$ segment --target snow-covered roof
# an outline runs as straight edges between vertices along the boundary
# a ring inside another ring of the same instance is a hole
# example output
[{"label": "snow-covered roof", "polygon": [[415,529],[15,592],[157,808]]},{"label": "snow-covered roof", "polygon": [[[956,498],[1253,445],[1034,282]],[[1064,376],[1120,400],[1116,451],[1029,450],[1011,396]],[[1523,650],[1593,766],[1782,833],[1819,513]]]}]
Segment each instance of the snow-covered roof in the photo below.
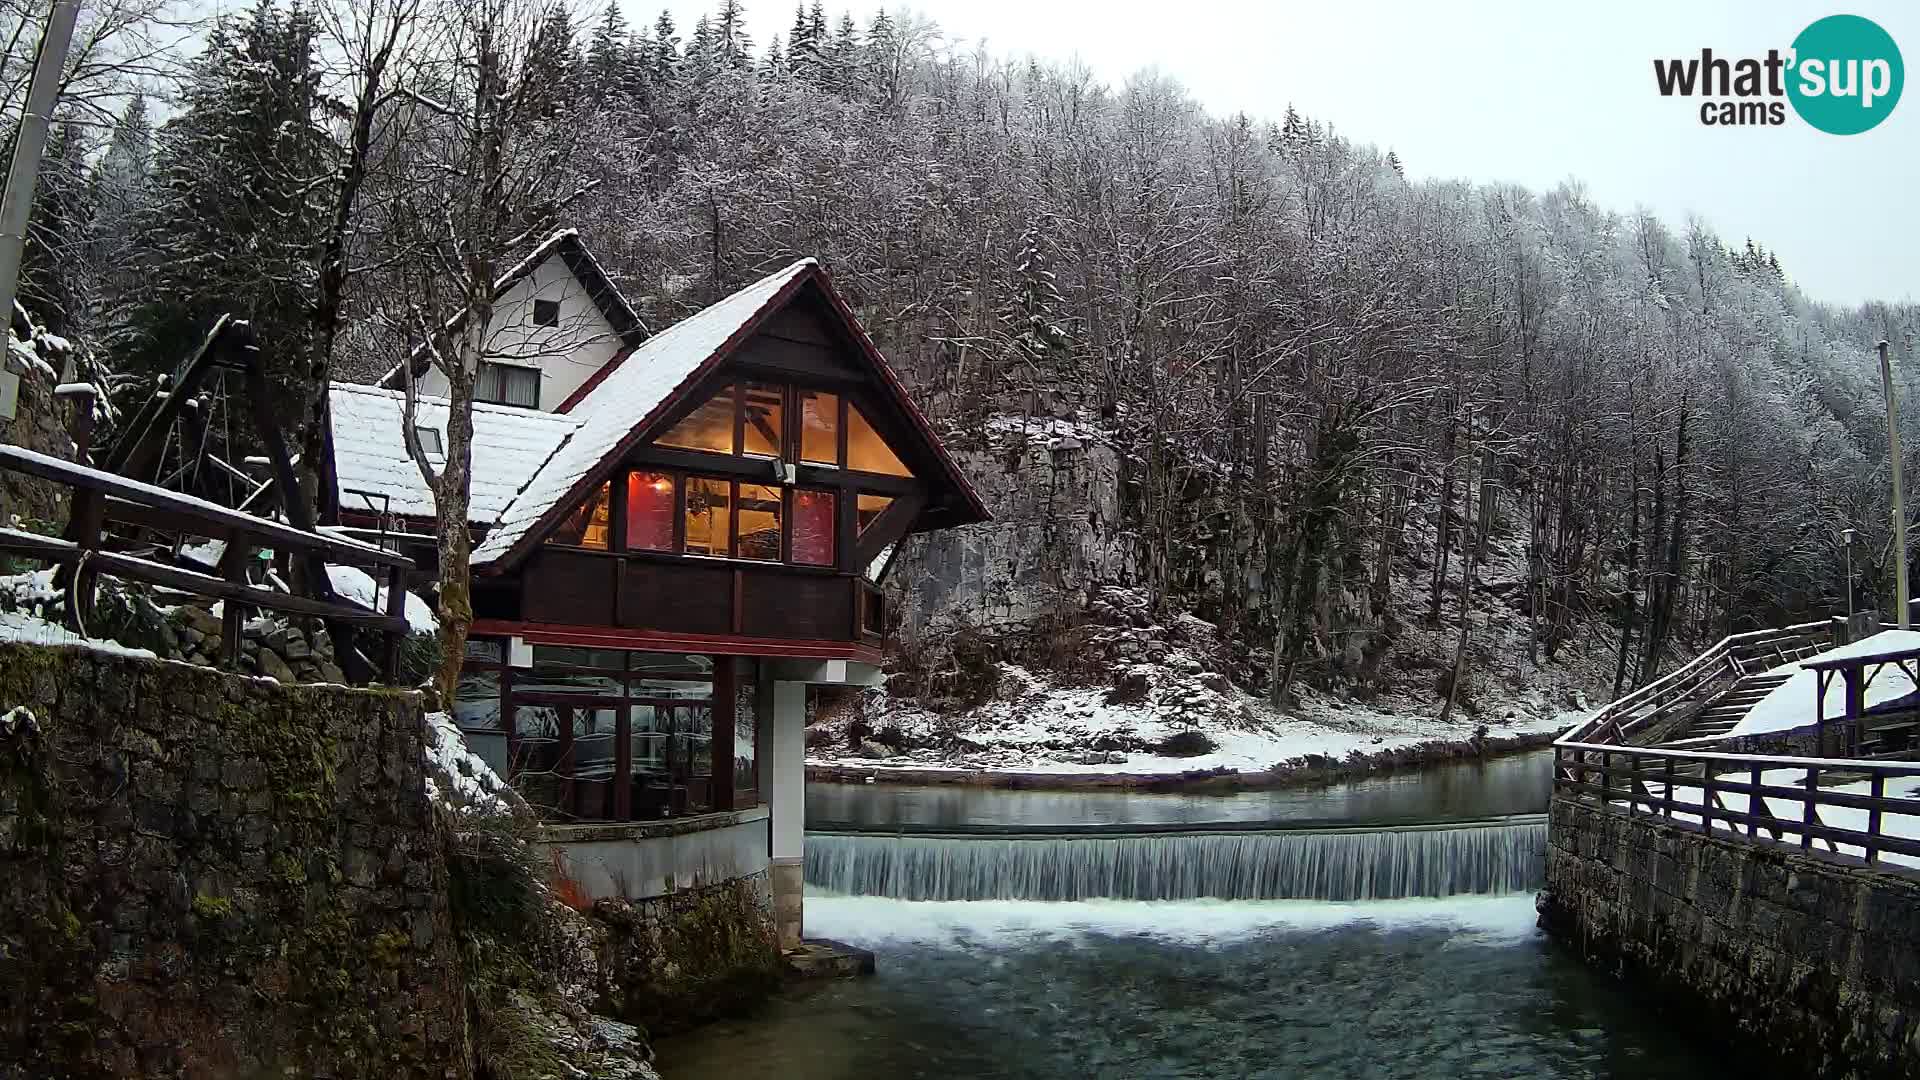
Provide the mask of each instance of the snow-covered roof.
[{"label": "snow-covered roof", "polygon": [[548,512],[561,503],[634,433],[644,428],[663,404],[772,305],[794,283],[818,265],[815,260],[803,259],[745,288],[648,339],[619,362],[606,368],[604,375],[566,415],[580,424],[570,439],[540,467],[499,516],[496,526],[473,552],[473,564],[484,565],[505,556]]},{"label": "snow-covered roof", "polygon": [[[386,505],[376,501],[370,509],[417,517],[434,517],[434,497],[406,449],[402,431],[403,392],[338,382],[329,384],[334,465],[340,507],[350,510],[369,509],[365,500],[348,489],[386,493]],[[534,474],[582,423],[581,417],[489,404],[475,404],[469,520],[476,524],[492,524]],[[445,433],[448,416],[447,399],[422,395],[418,400],[416,424]]]},{"label": "snow-covered roof", "polygon": [[[1790,676],[1753,706],[1727,734],[1726,738],[1789,730],[1816,723],[1817,673],[1805,665],[1825,661],[1854,658],[1904,649],[1920,648],[1920,631],[1890,629],[1773,669]],[[1898,665],[1888,665],[1873,673],[1864,690],[1864,705],[1869,708],[1913,693],[1917,687]],[[1846,711],[1844,680],[1834,677],[1828,681],[1822,712],[1829,719],[1841,717]]]}]

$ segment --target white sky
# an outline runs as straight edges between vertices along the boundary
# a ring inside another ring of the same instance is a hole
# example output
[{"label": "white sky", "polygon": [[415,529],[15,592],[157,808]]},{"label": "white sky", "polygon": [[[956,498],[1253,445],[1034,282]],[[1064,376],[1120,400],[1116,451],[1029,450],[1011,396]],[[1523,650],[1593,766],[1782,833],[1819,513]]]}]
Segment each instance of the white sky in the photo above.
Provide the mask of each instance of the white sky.
[{"label": "white sky", "polygon": [[[1790,115],[1785,127],[1711,128],[1698,123],[1698,99],[1661,99],[1654,86],[1653,58],[1696,56],[1703,45],[1732,58],[1786,49],[1802,28],[1819,17],[1844,12],[1873,18],[1901,45],[1909,71],[1920,65],[1920,5],[1907,0],[1852,0],[1839,7],[1767,0],[1636,0],[1590,5],[1514,0],[1436,3],[1419,0],[1188,0],[1175,8],[1111,0],[918,0],[907,5],[935,19],[951,44],[985,42],[996,55],[1081,61],[1116,87],[1134,72],[1153,66],[1178,79],[1211,111],[1277,119],[1288,104],[1354,139],[1396,149],[1412,176],[1517,182],[1542,190],[1570,177],[1583,180],[1598,203],[1623,212],[1644,204],[1675,224],[1697,213],[1735,246],[1749,235],[1776,252],[1790,275],[1814,298],[1846,305],[1869,299],[1920,300],[1920,89],[1909,88],[1891,116],[1870,132],[1848,137],[1826,136]],[[699,15],[718,6],[707,0],[621,0],[632,21],[649,24],[664,5],[685,36]],[[749,28],[759,49],[792,22],[792,0],[748,0]],[[852,6],[863,27],[878,4]],[[826,2],[831,20],[849,4]]]}]

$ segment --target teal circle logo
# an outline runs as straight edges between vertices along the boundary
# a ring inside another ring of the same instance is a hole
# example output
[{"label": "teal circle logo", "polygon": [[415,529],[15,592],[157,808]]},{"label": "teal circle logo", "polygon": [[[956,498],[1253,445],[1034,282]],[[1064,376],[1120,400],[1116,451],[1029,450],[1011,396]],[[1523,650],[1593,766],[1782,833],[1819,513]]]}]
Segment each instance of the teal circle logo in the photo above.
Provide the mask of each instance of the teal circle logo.
[{"label": "teal circle logo", "polygon": [[1830,134],[1849,135],[1865,132],[1880,124],[1897,104],[1903,88],[1904,72],[1900,51],[1890,35],[1872,20],[1856,15],[1835,15],[1822,18],[1806,27],[1793,42],[1794,61],[1786,92],[1796,112],[1811,126]]}]

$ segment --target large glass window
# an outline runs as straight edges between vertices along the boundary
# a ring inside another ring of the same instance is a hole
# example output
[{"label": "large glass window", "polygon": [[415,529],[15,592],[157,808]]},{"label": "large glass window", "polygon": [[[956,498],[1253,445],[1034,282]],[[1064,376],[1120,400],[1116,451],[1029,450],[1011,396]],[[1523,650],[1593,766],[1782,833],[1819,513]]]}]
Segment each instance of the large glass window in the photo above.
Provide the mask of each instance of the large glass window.
[{"label": "large glass window", "polygon": [[831,492],[802,489],[794,491],[792,557],[794,563],[810,565],[832,565],[835,561],[835,539],[837,512],[837,497]]},{"label": "large glass window", "polygon": [[738,558],[775,561],[782,559],[782,493],[780,488],[760,485],[740,484],[738,488],[737,511],[739,518],[739,532],[736,554]]},{"label": "large glass window", "polygon": [[600,484],[585,502],[575,509],[548,538],[547,542],[554,545],[581,547],[603,550],[608,548],[610,540],[610,497],[609,484]]},{"label": "large glass window", "polygon": [[735,440],[735,387],[727,385],[655,441],[660,445],[730,454],[737,452]]},{"label": "large glass window", "polygon": [[686,553],[723,556],[729,554],[731,521],[731,485],[730,481],[702,478],[690,478],[686,485],[685,536]]},{"label": "large glass window", "polygon": [[839,465],[839,397],[834,394],[802,389],[795,392],[800,402],[801,424],[801,461],[811,464],[834,466]]},{"label": "large glass window", "polygon": [[741,809],[758,804],[757,780],[758,676],[756,660],[737,657],[732,659],[734,678],[733,794],[732,809]]},{"label": "large glass window", "polygon": [[885,440],[876,431],[857,407],[850,406],[847,411],[848,429],[847,468],[854,470],[904,477],[912,475]]},{"label": "large glass window", "polygon": [[777,384],[747,383],[743,403],[743,453],[750,455],[768,457],[781,457],[785,443],[783,406],[785,387]]},{"label": "large glass window", "polygon": [[674,546],[675,484],[672,474],[636,471],[627,475],[626,546],[629,550],[672,551]]}]

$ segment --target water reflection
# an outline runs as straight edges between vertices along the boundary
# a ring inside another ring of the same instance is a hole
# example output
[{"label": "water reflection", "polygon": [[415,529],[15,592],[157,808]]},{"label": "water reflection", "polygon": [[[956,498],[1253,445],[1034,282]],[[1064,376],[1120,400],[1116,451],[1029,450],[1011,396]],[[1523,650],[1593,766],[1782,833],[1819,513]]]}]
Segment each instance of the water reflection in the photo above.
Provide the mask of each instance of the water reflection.
[{"label": "water reflection", "polygon": [[809,828],[914,826],[1192,823],[1230,821],[1330,820],[1334,821],[1441,820],[1540,812],[1546,810],[1552,762],[1551,750],[1473,762],[1454,763],[1314,788],[1249,791],[1226,795],[1140,793],[1120,791],[1020,791],[958,785],[918,785],[809,783],[806,787],[806,818]]}]

